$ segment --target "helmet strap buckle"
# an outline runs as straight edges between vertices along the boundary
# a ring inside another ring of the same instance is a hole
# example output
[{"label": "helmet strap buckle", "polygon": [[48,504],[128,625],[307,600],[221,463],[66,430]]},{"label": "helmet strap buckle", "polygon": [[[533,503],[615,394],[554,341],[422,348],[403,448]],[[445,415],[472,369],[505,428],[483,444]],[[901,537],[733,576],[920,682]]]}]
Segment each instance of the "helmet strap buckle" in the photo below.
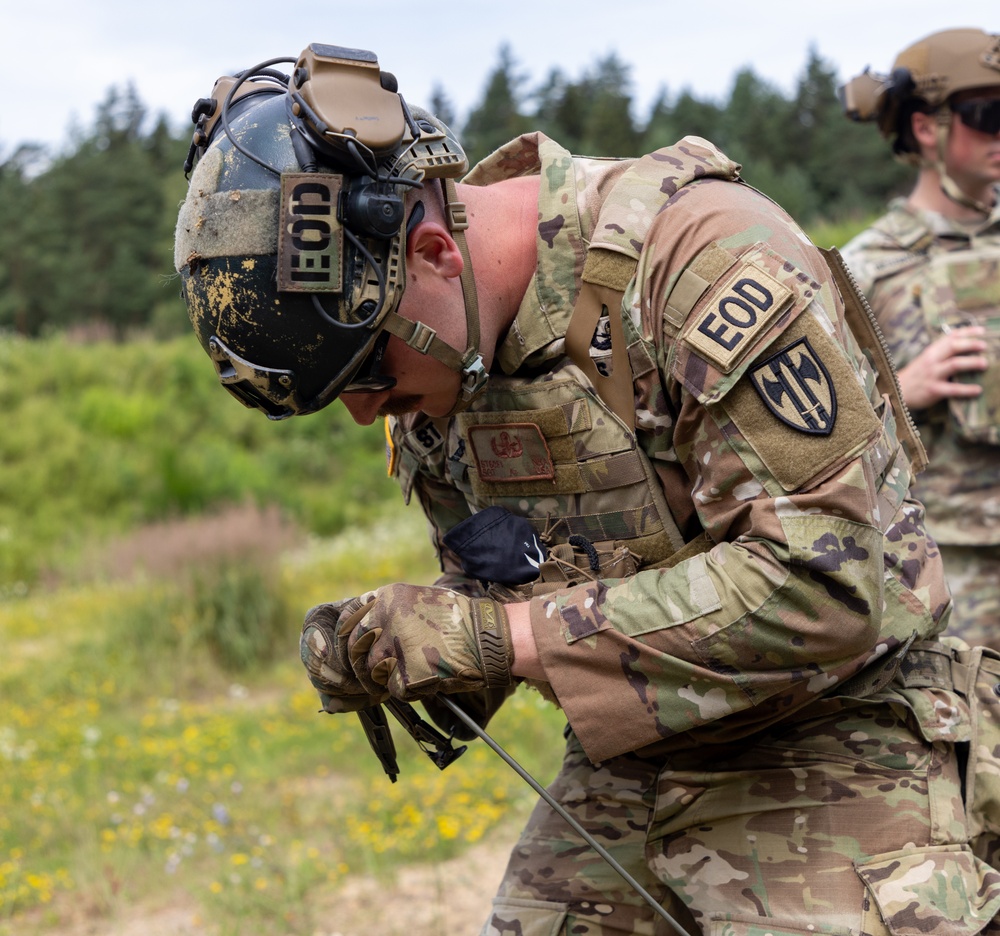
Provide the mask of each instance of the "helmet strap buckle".
[{"label": "helmet strap buckle", "polygon": [[415,321],[412,333],[406,340],[407,345],[423,355],[429,354],[436,338],[436,331],[421,321]]},{"label": "helmet strap buckle", "polygon": [[466,362],[462,371],[462,385],[460,397],[462,408],[466,406],[480,394],[485,387],[489,379],[489,373],[486,368],[481,354],[475,353],[474,357]]},{"label": "helmet strap buckle", "polygon": [[469,227],[468,218],[466,207],[463,202],[452,202],[450,201],[446,204],[448,229],[453,232],[464,231]]}]

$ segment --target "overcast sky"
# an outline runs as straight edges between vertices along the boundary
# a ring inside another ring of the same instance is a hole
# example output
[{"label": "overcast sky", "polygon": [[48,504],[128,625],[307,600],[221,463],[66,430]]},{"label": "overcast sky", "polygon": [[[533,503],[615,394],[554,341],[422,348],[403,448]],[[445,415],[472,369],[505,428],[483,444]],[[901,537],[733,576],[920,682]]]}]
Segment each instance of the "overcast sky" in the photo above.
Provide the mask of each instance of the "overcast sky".
[{"label": "overcast sky", "polygon": [[165,112],[177,129],[189,126],[190,107],[198,97],[207,96],[216,78],[273,57],[294,57],[312,41],[374,50],[383,69],[396,73],[403,96],[412,104],[427,104],[435,84],[443,87],[461,122],[480,99],[502,43],[507,42],[532,88],[555,66],[575,80],[593,64],[613,51],[630,66],[637,119],[643,120],[660,88],[716,99],[727,97],[735,71],[746,66],[790,95],[813,47],[845,80],[868,66],[886,72],[899,49],[937,29],[969,25],[1000,33],[1000,4],[995,0],[743,0],[709,0],[701,5],[690,0],[535,0],[402,2],[398,0],[321,0],[300,4],[269,0],[160,0],[150,3],[121,0],[26,0],[6,4],[0,23],[0,53],[9,86],[0,110],[0,160],[25,141],[57,147],[66,141],[71,124],[88,129],[110,86],[132,84],[151,113]]}]

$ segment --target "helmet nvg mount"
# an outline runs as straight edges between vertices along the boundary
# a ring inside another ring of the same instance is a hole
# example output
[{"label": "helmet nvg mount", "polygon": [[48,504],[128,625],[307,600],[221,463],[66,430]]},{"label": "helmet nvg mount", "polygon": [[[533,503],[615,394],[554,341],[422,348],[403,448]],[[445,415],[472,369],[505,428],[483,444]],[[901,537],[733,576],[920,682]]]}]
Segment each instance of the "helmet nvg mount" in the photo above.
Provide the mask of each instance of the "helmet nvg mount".
[{"label": "helmet nvg mount", "polygon": [[899,53],[888,76],[876,73],[869,68],[839,88],[838,93],[846,115],[855,121],[876,123],[881,134],[891,142],[895,154],[903,160],[918,165],[921,161],[919,148],[909,129],[910,116],[916,111],[936,114],[938,125],[937,158],[932,164],[939,172],[945,192],[951,197],[965,204],[971,204],[944,171],[944,157],[951,120],[950,99],[959,92],[1000,86],[1000,36],[972,28],[942,30],[915,42]]},{"label": "helmet nvg mount", "polygon": [[[263,410],[271,419],[316,412],[354,383],[371,385],[384,347],[378,336],[388,331],[463,375],[456,412],[482,392],[487,377],[479,350],[479,318],[474,281],[464,231],[468,224],[453,181],[468,169],[467,157],[451,131],[431,114],[406,104],[392,75],[381,70],[373,52],[312,43],[297,59],[275,58],[236,75],[219,78],[210,97],[197,101],[192,112],[195,129],[185,168],[191,182],[176,225],[175,261],[191,321],[224,386],[246,406]],[[432,179],[441,180],[446,220],[464,258],[462,281],[468,331],[465,353],[446,345],[427,325],[402,318],[397,311],[404,287],[407,226],[422,218],[423,204],[416,200],[407,219],[405,194]],[[295,63],[290,77],[273,68],[282,63]]]}]

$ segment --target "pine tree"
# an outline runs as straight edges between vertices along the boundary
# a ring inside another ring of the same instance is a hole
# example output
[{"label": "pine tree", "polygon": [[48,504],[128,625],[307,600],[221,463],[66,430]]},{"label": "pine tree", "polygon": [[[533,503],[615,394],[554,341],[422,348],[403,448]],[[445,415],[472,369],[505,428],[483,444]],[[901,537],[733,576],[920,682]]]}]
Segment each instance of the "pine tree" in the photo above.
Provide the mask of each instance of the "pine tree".
[{"label": "pine tree", "polygon": [[470,159],[474,163],[504,143],[529,129],[529,123],[520,110],[523,99],[522,89],[526,81],[526,76],[519,72],[510,46],[505,44],[500,47],[498,64],[488,79],[483,101],[470,115],[463,130],[462,138]]}]

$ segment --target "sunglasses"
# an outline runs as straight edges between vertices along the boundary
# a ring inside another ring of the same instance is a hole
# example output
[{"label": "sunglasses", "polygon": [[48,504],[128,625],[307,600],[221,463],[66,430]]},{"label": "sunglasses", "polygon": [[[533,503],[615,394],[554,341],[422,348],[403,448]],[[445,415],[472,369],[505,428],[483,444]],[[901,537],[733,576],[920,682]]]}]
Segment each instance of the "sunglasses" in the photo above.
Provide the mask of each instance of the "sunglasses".
[{"label": "sunglasses", "polygon": [[951,109],[959,118],[964,125],[973,130],[987,134],[994,135],[1000,132],[1000,98],[975,98],[951,104]]},{"label": "sunglasses", "polygon": [[390,335],[387,330],[383,330],[376,340],[371,351],[364,361],[359,369],[340,392],[345,393],[373,393],[380,392],[394,388],[396,384],[396,378],[381,373],[381,364]]}]

